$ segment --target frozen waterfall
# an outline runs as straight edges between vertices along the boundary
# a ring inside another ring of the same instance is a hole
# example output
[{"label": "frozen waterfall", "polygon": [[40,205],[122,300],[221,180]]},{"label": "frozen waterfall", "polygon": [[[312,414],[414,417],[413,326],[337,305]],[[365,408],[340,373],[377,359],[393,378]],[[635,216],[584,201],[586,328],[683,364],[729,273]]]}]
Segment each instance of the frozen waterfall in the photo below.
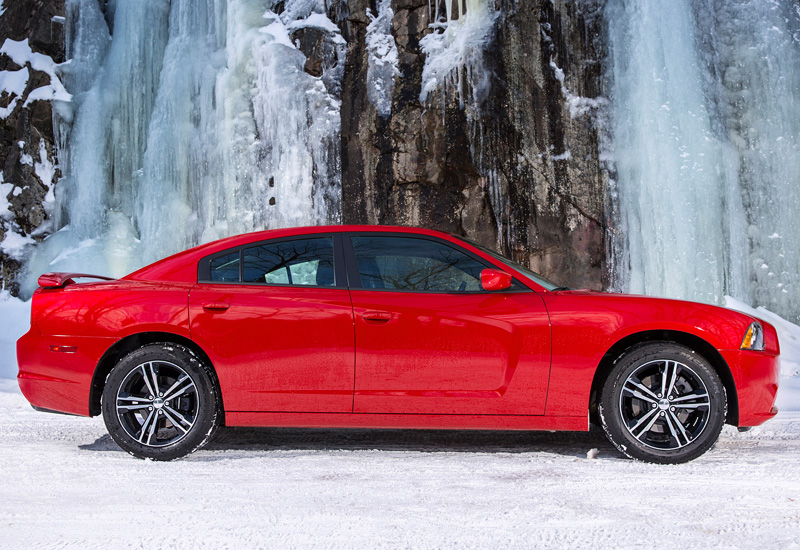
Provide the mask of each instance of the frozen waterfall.
[{"label": "frozen waterfall", "polygon": [[[346,44],[336,25],[326,16],[324,0],[150,0],[100,3],[96,0],[67,0],[67,50],[69,62],[63,67],[65,85],[74,96],[71,105],[57,105],[61,164],[64,175],[58,186],[54,233],[33,250],[24,291],[35,289],[35,276],[44,271],[77,271],[120,276],[140,266],[190,246],[232,234],[276,227],[340,221],[340,91]],[[297,33],[312,33],[322,47],[321,74],[314,76],[303,70],[307,58],[298,48]]]},{"label": "frozen waterfall", "polygon": [[615,285],[620,290],[720,303],[724,293],[767,308],[795,321],[800,320],[800,173],[800,13],[794,3],[773,1],[687,0],[656,2],[611,0],[605,10],[609,57],[607,75],[612,108],[611,135],[617,170],[611,198],[617,202],[613,250]]}]

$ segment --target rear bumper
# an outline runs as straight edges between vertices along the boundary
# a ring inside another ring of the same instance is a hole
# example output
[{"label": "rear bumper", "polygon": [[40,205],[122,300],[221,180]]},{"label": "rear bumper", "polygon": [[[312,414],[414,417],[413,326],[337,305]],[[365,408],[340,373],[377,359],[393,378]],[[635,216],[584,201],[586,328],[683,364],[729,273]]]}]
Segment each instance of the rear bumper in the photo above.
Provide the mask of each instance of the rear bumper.
[{"label": "rear bumper", "polygon": [[739,410],[738,427],[747,427],[758,426],[776,415],[778,411],[774,406],[778,387],[780,365],[779,356],[771,353],[745,350],[721,350],[720,352],[730,368],[736,385]]},{"label": "rear bumper", "polygon": [[[34,408],[89,417],[90,393],[92,378],[99,360],[105,352],[117,339],[111,338],[43,336],[33,324],[31,329],[17,341],[17,355],[19,367],[18,384],[24,396]],[[52,346],[66,346],[75,347],[75,352],[51,351]]]}]

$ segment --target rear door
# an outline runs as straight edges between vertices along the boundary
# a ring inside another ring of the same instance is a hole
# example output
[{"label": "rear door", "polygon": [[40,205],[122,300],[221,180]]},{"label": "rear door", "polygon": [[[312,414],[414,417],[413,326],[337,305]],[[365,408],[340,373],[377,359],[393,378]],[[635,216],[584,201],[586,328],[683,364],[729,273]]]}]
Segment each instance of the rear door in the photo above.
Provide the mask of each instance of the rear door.
[{"label": "rear door", "polygon": [[350,235],[345,241],[356,329],[356,368],[354,412],[367,413],[479,414],[543,414],[550,363],[550,329],[548,316],[540,295],[517,282],[508,291],[486,292],[480,286],[480,271],[496,267],[451,242],[429,237],[372,232]]},{"label": "rear door", "polygon": [[351,412],[354,380],[354,339],[352,309],[344,275],[340,236],[327,234],[276,240],[242,246],[213,255],[199,262],[199,283],[190,291],[189,304],[192,337],[208,353],[218,373],[226,411],[298,412]]}]

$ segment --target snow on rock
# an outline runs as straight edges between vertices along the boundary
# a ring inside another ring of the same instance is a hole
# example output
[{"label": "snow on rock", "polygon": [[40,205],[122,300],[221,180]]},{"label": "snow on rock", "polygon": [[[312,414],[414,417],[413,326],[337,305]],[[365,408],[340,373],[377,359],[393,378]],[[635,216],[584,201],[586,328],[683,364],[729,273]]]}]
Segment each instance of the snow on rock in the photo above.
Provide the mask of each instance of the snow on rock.
[{"label": "snow on rock", "polygon": [[340,43],[346,43],[340,33],[340,29],[323,13],[312,13],[307,18],[291,21],[287,26],[288,31],[292,33],[299,29],[308,28],[312,28],[322,30],[335,36],[334,40]]},{"label": "snow on rock", "polygon": [[4,93],[11,97],[11,100],[7,106],[0,109],[0,119],[5,119],[13,112],[22,97],[29,80],[29,71],[27,67],[23,67],[22,69],[14,71],[5,70],[0,72],[0,94]]},{"label": "snow on rock", "polygon": [[31,301],[24,302],[17,298],[13,297],[5,290],[0,290],[0,378],[15,378],[18,372],[16,356],[16,340],[24,334],[30,328],[30,317]]},{"label": "snow on rock", "polygon": [[11,183],[7,183],[4,181],[3,172],[0,170],[0,219],[5,219],[9,220],[13,219],[13,215],[10,209],[10,204],[8,200],[8,195],[11,194],[14,189],[14,185]]},{"label": "snow on rock", "polygon": [[0,243],[0,249],[11,258],[16,260],[23,261],[26,257],[27,247],[35,243],[34,239],[26,235],[21,235],[12,230],[7,230],[4,239]]},{"label": "snow on rock", "polygon": [[270,0],[267,6],[271,5],[274,11],[279,11],[275,9],[279,4],[283,4],[283,10],[280,17],[283,22],[287,25],[296,20],[305,20],[315,13],[324,14],[326,10],[326,0],[292,0],[284,1]]},{"label": "snow on rock", "polygon": [[746,304],[729,296],[725,296],[725,306],[730,308],[764,320],[773,325],[778,333],[781,357],[781,378],[777,401],[778,410],[789,410],[796,411],[800,410],[800,327],[790,322],[762,307],[753,308]]},{"label": "snow on rock", "polygon": [[562,154],[556,155],[551,156],[551,160],[554,161],[560,161],[569,160],[573,157],[570,150],[565,150]]},{"label": "snow on rock", "polygon": [[50,84],[37,88],[30,92],[23,106],[24,107],[37,100],[49,100],[70,101],[72,97],[66,90],[56,73],[56,63],[47,55],[32,51],[28,43],[28,39],[17,41],[7,38],[0,49],[0,53],[5,54],[16,64],[25,67],[28,62],[34,70],[45,72],[50,78]]},{"label": "snow on rock", "polygon": [[54,184],[55,168],[48,156],[46,144],[43,139],[39,141],[39,161],[34,163],[34,170],[41,183],[46,186],[48,190],[44,198],[44,205],[45,209],[48,213],[52,212],[55,201],[54,188]]},{"label": "snow on rock", "polygon": [[571,118],[575,119],[608,105],[608,100],[603,97],[590,98],[576,95],[571,93],[567,88],[565,84],[565,75],[563,70],[556,65],[555,61],[551,58],[549,65],[553,69],[555,77],[560,84],[561,90],[567,104]]},{"label": "snow on rock", "polygon": [[4,181],[3,171],[0,171],[0,215],[5,231],[5,235],[2,241],[0,241],[0,249],[11,258],[15,260],[24,260],[27,246],[35,242],[32,238],[23,234],[16,223],[14,223],[14,216],[10,209],[9,195],[14,196],[18,196],[22,191],[22,189]]},{"label": "snow on rock", "polygon": [[394,87],[394,78],[401,75],[398,67],[399,59],[397,46],[392,32],[392,21],[394,13],[391,7],[391,0],[380,0],[377,6],[378,16],[373,15],[369,9],[367,13],[371,21],[367,27],[366,38],[366,45],[368,53],[367,94],[368,99],[382,118],[391,115],[392,99]]},{"label": "snow on rock", "polygon": [[275,44],[280,44],[292,49],[296,49],[290,38],[288,31],[285,25],[278,19],[276,15],[270,12],[264,15],[274,20],[268,25],[259,29],[259,32],[270,36]]}]

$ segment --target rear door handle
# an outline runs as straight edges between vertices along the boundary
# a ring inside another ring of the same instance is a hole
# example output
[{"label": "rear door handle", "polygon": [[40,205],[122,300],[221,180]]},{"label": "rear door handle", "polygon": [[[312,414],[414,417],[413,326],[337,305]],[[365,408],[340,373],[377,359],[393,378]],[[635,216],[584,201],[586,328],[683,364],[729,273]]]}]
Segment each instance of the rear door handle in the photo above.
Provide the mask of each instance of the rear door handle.
[{"label": "rear door handle", "polygon": [[393,315],[389,312],[379,311],[366,311],[362,313],[362,318],[368,321],[387,321],[391,319]]},{"label": "rear door handle", "polygon": [[219,312],[226,311],[230,306],[230,304],[223,302],[212,302],[203,304],[203,309],[207,311],[214,312]]}]

